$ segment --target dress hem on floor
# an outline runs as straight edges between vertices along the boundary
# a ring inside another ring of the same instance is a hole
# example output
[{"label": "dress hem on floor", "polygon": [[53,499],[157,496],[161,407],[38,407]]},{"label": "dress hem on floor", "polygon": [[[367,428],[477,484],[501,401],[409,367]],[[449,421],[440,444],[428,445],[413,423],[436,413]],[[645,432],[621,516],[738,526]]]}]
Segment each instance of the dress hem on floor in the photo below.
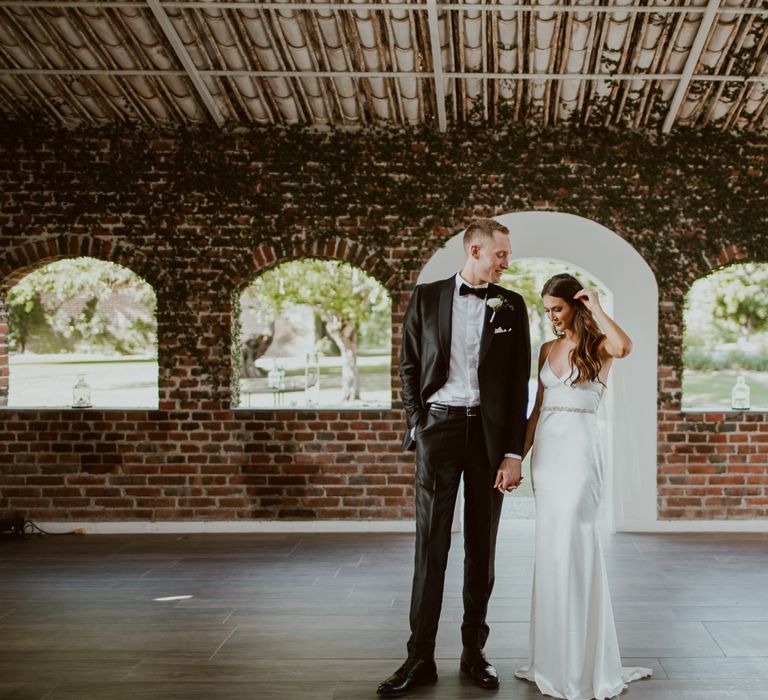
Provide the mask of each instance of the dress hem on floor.
[{"label": "dress hem on floor", "polygon": [[627,689],[630,682],[652,676],[652,670],[644,667],[622,667],[621,672],[622,679],[620,683],[611,689],[598,689],[590,694],[584,692],[573,695],[562,695],[543,679],[537,677],[535,671],[531,671],[528,666],[515,671],[515,678],[535,683],[541,693],[545,695],[566,700],[607,700],[617,696]]}]

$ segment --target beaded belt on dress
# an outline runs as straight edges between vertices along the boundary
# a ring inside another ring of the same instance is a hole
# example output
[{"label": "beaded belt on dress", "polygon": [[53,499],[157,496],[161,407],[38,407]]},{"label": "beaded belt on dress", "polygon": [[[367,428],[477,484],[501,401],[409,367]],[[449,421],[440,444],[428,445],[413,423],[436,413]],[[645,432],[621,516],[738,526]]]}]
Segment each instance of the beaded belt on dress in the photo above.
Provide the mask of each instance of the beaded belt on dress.
[{"label": "beaded belt on dress", "polygon": [[596,413],[596,409],[574,407],[554,406],[544,406],[540,408],[540,412],[549,411],[560,411],[580,413],[587,413],[592,414]]}]

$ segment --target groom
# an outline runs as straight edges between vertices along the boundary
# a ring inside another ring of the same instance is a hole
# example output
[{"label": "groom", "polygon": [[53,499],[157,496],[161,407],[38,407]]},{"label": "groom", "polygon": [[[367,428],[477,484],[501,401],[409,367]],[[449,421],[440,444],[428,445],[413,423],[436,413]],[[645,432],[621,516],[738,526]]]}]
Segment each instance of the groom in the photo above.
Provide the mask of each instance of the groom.
[{"label": "groom", "polygon": [[491,689],[500,685],[496,671],[482,653],[490,631],[485,617],[494,582],[495,544],[504,491],[512,491],[521,481],[521,459],[524,443],[530,358],[528,322],[523,297],[496,285],[507,266],[511,248],[507,228],[491,219],[473,220],[464,233],[465,262],[459,273],[448,279],[416,287],[405,315],[400,366],[402,394],[408,425],[404,446],[416,450],[416,554],[410,613],[411,632],[406,662],[377,688],[379,696],[403,695],[415,687],[438,680],[434,655],[455,503],[462,471],[465,497],[464,572],[461,670],[479,687]]}]

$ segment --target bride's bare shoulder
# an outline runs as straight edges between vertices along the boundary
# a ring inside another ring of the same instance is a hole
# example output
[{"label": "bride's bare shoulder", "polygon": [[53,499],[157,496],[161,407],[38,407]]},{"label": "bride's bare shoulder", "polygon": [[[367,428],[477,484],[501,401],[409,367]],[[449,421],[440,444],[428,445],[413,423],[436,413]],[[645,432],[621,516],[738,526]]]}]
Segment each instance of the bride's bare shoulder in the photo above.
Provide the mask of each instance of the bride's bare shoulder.
[{"label": "bride's bare shoulder", "polygon": [[547,357],[555,341],[551,340],[546,342],[541,345],[539,353],[538,364],[540,370],[543,364]]},{"label": "bride's bare shoulder", "polygon": [[549,352],[555,344],[556,340],[545,341],[541,346],[540,351],[540,355],[549,353]]}]

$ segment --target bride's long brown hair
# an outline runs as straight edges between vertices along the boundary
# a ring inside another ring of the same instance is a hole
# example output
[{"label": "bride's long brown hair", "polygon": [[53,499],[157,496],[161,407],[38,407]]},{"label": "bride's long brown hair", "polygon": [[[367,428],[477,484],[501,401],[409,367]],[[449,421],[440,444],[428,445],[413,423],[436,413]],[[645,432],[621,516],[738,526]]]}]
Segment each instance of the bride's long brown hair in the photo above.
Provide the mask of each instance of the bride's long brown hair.
[{"label": "bride's long brown hair", "polygon": [[572,275],[563,273],[551,277],[544,285],[540,296],[548,295],[564,300],[573,310],[572,330],[576,338],[576,346],[569,354],[569,363],[572,367],[571,376],[576,370],[576,377],[571,383],[576,384],[591,381],[601,381],[599,377],[603,365],[600,353],[600,345],[605,336],[600,330],[591,313],[586,307],[581,300],[574,299],[574,295],[583,289],[583,285]]}]

